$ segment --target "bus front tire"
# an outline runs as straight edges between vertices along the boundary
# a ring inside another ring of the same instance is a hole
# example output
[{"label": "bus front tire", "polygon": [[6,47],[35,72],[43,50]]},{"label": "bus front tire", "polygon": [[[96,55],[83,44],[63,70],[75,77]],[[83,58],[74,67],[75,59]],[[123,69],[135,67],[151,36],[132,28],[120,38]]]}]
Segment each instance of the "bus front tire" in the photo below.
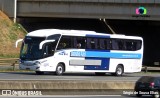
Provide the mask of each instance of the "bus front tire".
[{"label": "bus front tire", "polygon": [[64,65],[60,63],[57,65],[57,66],[55,74],[58,75],[62,75],[64,72]]},{"label": "bus front tire", "polygon": [[118,65],[114,74],[113,72],[112,75],[117,76],[122,76],[124,71],[124,70],[122,65]]},{"label": "bus front tire", "polygon": [[36,74],[39,75],[43,75],[44,73],[45,72],[37,71],[36,70]]}]

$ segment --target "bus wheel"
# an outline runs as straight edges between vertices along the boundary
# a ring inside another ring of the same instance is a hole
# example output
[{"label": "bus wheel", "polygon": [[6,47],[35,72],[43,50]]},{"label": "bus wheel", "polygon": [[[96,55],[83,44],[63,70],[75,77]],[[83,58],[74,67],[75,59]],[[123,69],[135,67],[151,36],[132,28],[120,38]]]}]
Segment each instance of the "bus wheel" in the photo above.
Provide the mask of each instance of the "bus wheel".
[{"label": "bus wheel", "polygon": [[118,65],[114,74],[116,76],[122,76],[122,75],[124,71],[123,66],[122,65]]},{"label": "bus wheel", "polygon": [[58,75],[62,75],[64,71],[64,65],[60,63],[57,65],[57,66],[55,74]]},{"label": "bus wheel", "polygon": [[37,71],[36,70],[36,74],[39,75],[43,75],[44,73],[45,72]]}]

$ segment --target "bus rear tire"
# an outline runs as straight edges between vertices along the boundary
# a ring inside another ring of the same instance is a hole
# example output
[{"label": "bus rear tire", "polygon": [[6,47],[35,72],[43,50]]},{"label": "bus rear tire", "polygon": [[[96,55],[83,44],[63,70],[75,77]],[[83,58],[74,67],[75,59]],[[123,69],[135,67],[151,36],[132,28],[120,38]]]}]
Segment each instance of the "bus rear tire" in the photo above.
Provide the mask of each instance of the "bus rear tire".
[{"label": "bus rear tire", "polygon": [[43,75],[45,73],[40,71],[35,71],[37,75]]},{"label": "bus rear tire", "polygon": [[63,74],[65,69],[63,64],[59,63],[57,66],[55,73],[57,75],[62,75]]},{"label": "bus rear tire", "polygon": [[122,65],[118,65],[114,74],[113,72],[112,75],[117,76],[122,76],[124,71],[124,70]]}]

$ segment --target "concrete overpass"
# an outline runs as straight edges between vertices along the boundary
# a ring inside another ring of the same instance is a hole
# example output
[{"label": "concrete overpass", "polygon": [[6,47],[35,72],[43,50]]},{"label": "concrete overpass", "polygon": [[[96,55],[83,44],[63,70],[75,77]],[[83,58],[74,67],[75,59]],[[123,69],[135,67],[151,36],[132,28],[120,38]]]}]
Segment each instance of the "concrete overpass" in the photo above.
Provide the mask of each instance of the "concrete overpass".
[{"label": "concrete overpass", "polygon": [[[160,20],[160,0],[17,0],[17,17],[51,17],[80,18],[97,18],[116,19],[121,19],[140,20]],[[10,17],[13,17],[14,15],[14,0],[1,0],[0,3],[0,10],[4,10]],[[141,6],[142,6],[146,9],[147,13],[137,14],[136,13],[136,9],[140,7]]]}]

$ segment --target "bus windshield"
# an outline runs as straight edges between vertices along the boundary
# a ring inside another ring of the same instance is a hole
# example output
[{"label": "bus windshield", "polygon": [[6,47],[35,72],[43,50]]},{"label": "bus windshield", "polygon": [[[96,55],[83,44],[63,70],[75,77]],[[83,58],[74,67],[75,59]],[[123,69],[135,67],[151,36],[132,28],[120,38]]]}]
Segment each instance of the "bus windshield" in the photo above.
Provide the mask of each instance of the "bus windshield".
[{"label": "bus windshield", "polygon": [[39,49],[39,47],[40,41],[41,43],[44,39],[45,41],[45,37],[28,37],[28,36],[24,39],[24,43],[23,41],[21,49],[20,58],[23,60],[34,60],[42,58],[43,56],[42,50]]},{"label": "bus windshield", "polygon": [[[23,60],[36,60],[41,59],[45,57],[48,57],[53,55],[58,41],[60,37],[60,34],[57,34],[49,36],[47,38],[45,37],[34,37],[26,36],[22,44],[20,55],[20,58]],[[49,42],[44,44],[42,49],[39,48],[40,43],[45,40],[56,40],[53,42]]]}]

